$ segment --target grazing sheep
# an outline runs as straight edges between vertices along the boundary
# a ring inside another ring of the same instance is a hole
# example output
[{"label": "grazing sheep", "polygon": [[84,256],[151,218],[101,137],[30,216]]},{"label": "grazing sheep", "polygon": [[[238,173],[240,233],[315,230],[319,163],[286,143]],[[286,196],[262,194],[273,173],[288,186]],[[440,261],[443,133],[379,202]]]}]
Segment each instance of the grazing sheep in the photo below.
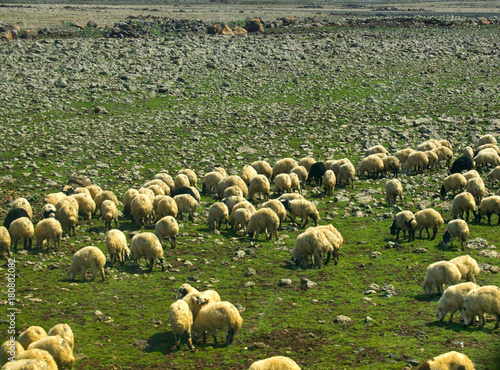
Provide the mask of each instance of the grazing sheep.
[{"label": "grazing sheep", "polygon": [[229,215],[230,213],[231,215],[233,207],[237,204],[241,202],[245,202],[246,200],[246,199],[240,196],[232,196],[228,198],[222,200],[223,204],[224,202],[228,208]]},{"label": "grazing sheep", "polygon": [[159,200],[157,207],[156,214],[157,220],[159,220],[164,217],[167,216],[177,217],[178,211],[177,203],[176,202],[173,198],[169,196],[166,196]]},{"label": "grazing sheep", "polygon": [[427,157],[428,161],[428,163],[426,167],[427,168],[430,170],[432,170],[437,166],[438,162],[438,156],[435,152],[431,151],[426,151],[424,152]]},{"label": "grazing sheep", "polygon": [[486,135],[483,135],[477,140],[476,147],[479,147],[486,144],[492,144],[497,145],[497,141],[495,137],[493,135],[489,134],[484,134]]},{"label": "grazing sheep", "polygon": [[[329,169],[333,171],[337,178],[338,180],[339,175],[340,167],[345,164],[352,164],[349,159],[345,158],[341,158],[343,159],[329,161],[325,162],[325,166]],[[328,168],[328,166],[327,164],[330,164]]]},{"label": "grazing sheep", "polygon": [[194,221],[194,213],[199,205],[198,201],[191,196],[187,194],[182,194],[174,196],[174,199],[177,205],[179,218],[182,219],[183,217],[182,213],[185,211],[189,214],[188,218],[190,221]]},{"label": "grazing sheep", "polygon": [[296,173],[290,173],[287,175],[289,175],[291,182],[291,192],[295,192],[297,190],[300,194],[301,190],[301,185],[300,180]]},{"label": "grazing sheep", "polygon": [[51,336],[58,335],[66,340],[72,349],[74,348],[74,334],[71,328],[68,324],[57,324],[51,328],[47,334],[49,336]]},{"label": "grazing sheep", "polygon": [[197,289],[193,287],[189,284],[188,283],[184,283],[179,287],[178,292],[176,298],[176,300],[182,299],[190,293],[200,293]]},{"label": "grazing sheep", "polygon": [[396,239],[399,239],[399,233],[402,229],[403,233],[403,237],[406,238],[406,230],[408,230],[408,241],[410,242],[414,240],[415,236],[415,231],[417,224],[414,214],[410,211],[402,211],[397,213],[391,226],[390,227],[390,231],[391,235],[396,235]]},{"label": "grazing sheep", "polygon": [[153,268],[155,259],[159,259],[162,273],[164,270],[164,262],[163,258],[164,252],[160,241],[156,235],[152,233],[148,232],[144,232],[134,236],[131,241],[130,247],[131,253],[136,265],[141,257],[145,257],[147,266],[151,272]]},{"label": "grazing sheep", "polygon": [[16,198],[11,204],[11,209],[25,209],[27,212],[31,221],[33,218],[33,211],[31,206],[29,202],[26,198],[20,197],[21,198]]},{"label": "grazing sheep", "polygon": [[81,280],[86,282],[85,274],[87,269],[91,268],[92,272],[91,282],[96,278],[98,272],[100,272],[102,277],[102,281],[106,280],[105,279],[104,268],[106,262],[106,258],[103,252],[99,248],[92,246],[89,246],[82,248],[76,252],[73,257],[72,263],[68,271],[68,275],[70,280],[74,280],[75,276],[78,272],[81,274]]},{"label": "grazing sheep", "polygon": [[146,195],[152,203],[154,202],[155,194],[153,190],[149,188],[145,188],[143,187],[138,189],[138,194]]},{"label": "grazing sheep", "polygon": [[281,174],[276,175],[274,180],[275,184],[275,190],[278,195],[283,193],[284,192],[289,193],[293,192],[291,190],[291,181],[290,176],[286,173],[281,173]]},{"label": "grazing sheep", "polygon": [[155,197],[159,195],[166,195],[165,191],[162,188],[162,187],[156,184],[152,184],[145,188],[152,190],[154,194]]},{"label": "grazing sheep", "polygon": [[456,265],[450,262],[446,261],[439,261],[428,266],[423,287],[424,290],[427,295],[431,295],[434,291],[436,287],[439,294],[443,294],[445,284],[454,285],[459,283],[462,275]]},{"label": "grazing sheep", "polygon": [[450,174],[459,173],[466,171],[472,170],[474,167],[474,162],[472,158],[473,157],[465,156],[461,156],[454,161],[450,169]]},{"label": "grazing sheep", "polygon": [[422,363],[416,370],[444,370],[448,369],[450,370],[454,369],[469,370],[474,370],[474,365],[467,356],[461,353],[455,351],[451,351],[435,357]]},{"label": "grazing sheep", "polygon": [[163,181],[170,189],[173,189],[175,186],[175,184],[173,179],[169,174],[162,172],[157,174],[154,177],[154,179],[159,179]]},{"label": "grazing sheep", "polygon": [[[169,195],[171,190],[170,188],[163,180],[159,179],[154,179],[145,183],[142,187],[145,188],[150,188],[154,191],[155,195],[159,195],[160,194],[165,195]],[[162,190],[160,190],[156,187],[152,187],[154,186],[158,186]]]},{"label": "grazing sheep", "polygon": [[261,205],[261,208],[269,208],[271,209],[277,214],[280,221],[280,225],[279,228],[281,228],[281,224],[286,218],[287,212],[282,202],[277,199],[273,199],[266,202]]},{"label": "grazing sheep", "polygon": [[153,202],[153,215],[156,215],[157,217],[158,211],[158,205],[161,200],[166,197],[168,196],[166,195],[156,195]]},{"label": "grazing sheep", "polygon": [[403,190],[402,185],[400,181],[396,179],[392,179],[392,180],[387,181],[385,187],[386,197],[386,201],[387,201],[389,205],[394,205],[396,202],[398,196],[399,196],[401,203],[402,204],[403,204],[402,193],[403,195]]},{"label": "grazing sheep", "polygon": [[223,198],[227,198],[231,196],[243,196],[243,192],[242,191],[238,186],[234,185],[225,189],[223,193]]},{"label": "grazing sheep", "polygon": [[277,198],[279,201],[283,201],[287,200],[289,201],[297,199],[305,199],[301,194],[297,193],[286,193],[284,194],[283,194]]},{"label": "grazing sheep", "polygon": [[332,255],[334,260],[334,264],[337,265],[339,257],[339,252],[344,242],[344,240],[341,234],[333,225],[329,224],[330,225],[317,226],[316,229],[324,233],[325,236],[330,243],[332,248],[331,252],[327,252],[327,260],[325,261],[325,265],[329,263],[330,255]]},{"label": "grazing sheep", "polygon": [[248,224],[253,213],[252,211],[246,208],[238,208],[240,209],[236,209],[234,213],[232,213],[233,217],[232,226],[233,224],[233,230],[236,232],[242,229],[243,229],[244,233],[248,232],[247,231]]},{"label": "grazing sheep", "polygon": [[491,222],[491,215],[495,213],[498,217],[497,225],[500,225],[500,196],[494,195],[482,199],[480,203],[476,217],[476,221],[478,224],[485,215],[486,215],[488,219],[488,226]]},{"label": "grazing sheep", "polygon": [[259,198],[263,198],[267,201],[269,199],[270,185],[268,178],[264,175],[258,174],[250,181],[248,194],[248,198],[251,202],[255,194],[259,194]]},{"label": "grazing sheep", "polygon": [[74,361],[73,351],[67,340],[66,340],[58,335],[48,336],[30,344],[27,350],[36,349],[40,349],[49,352],[57,364],[59,369],[72,368]]},{"label": "grazing sheep", "polygon": [[[32,349],[25,351],[15,357],[15,361],[11,363],[14,366],[19,363],[24,363],[28,366],[26,367],[21,366],[22,369],[35,369],[54,370],[58,370],[58,366],[51,354],[48,351],[40,349]],[[39,364],[40,367],[36,367],[34,363]],[[9,367],[6,368],[9,369]]]},{"label": "grazing sheep", "polygon": [[[96,210],[100,210],[101,208],[102,202],[105,200],[110,200],[114,202],[117,207],[119,206],[119,202],[115,194],[111,191],[103,191],[95,195],[94,201],[96,205]],[[152,193],[151,189],[149,191]]]},{"label": "grazing sheep", "polygon": [[337,177],[338,185],[341,186],[346,186],[350,184],[354,189],[354,185],[355,169],[351,162],[342,165],[339,169],[339,173]]},{"label": "grazing sheep", "polygon": [[480,177],[480,174],[475,170],[470,170],[466,172],[465,172],[462,174],[467,181],[468,181],[473,178],[478,177]]},{"label": "grazing sheep", "polygon": [[278,160],[275,164],[272,170],[272,176],[270,180],[272,181],[276,176],[282,173],[290,173],[290,171],[294,168],[298,166],[298,164],[294,159],[290,158],[283,158],[285,159]]},{"label": "grazing sheep", "polygon": [[253,167],[250,165],[244,165],[242,169],[242,173],[240,177],[241,177],[244,182],[248,185],[249,185],[250,181],[258,174],[254,167]]},{"label": "grazing sheep", "polygon": [[10,339],[4,342],[0,348],[0,366],[2,366],[7,363],[9,362],[9,358],[15,358],[24,351],[24,349],[21,344],[17,341]]},{"label": "grazing sheep", "polygon": [[474,197],[476,204],[480,204],[481,201],[484,194],[486,194],[486,189],[483,180],[479,177],[475,177],[468,180],[466,187],[466,191],[472,194]]},{"label": "grazing sheep", "polygon": [[500,181],[500,166],[496,166],[493,170],[491,170],[487,176],[487,178],[491,183],[492,187],[495,181]]},{"label": "grazing sheep", "polygon": [[440,190],[440,195],[445,198],[446,193],[450,191],[453,191],[458,190],[459,192],[463,191],[463,190],[467,184],[467,180],[463,175],[459,173],[455,173],[448,176],[443,180],[443,184]]},{"label": "grazing sheep", "polygon": [[402,164],[406,163],[408,156],[414,152],[415,152],[415,150],[409,147],[398,151],[393,155],[397,158],[398,158],[399,162]]},{"label": "grazing sheep", "polygon": [[113,201],[109,200],[106,200],[102,202],[101,207],[101,213],[104,219],[105,223],[105,227],[109,230],[111,229],[111,224],[113,220],[115,224],[115,228],[118,228],[118,209]]},{"label": "grazing sheep", "polygon": [[274,356],[262,360],[256,361],[252,363],[248,370],[269,370],[273,369],[280,370],[300,370],[299,365],[293,360],[288,357],[284,356]]},{"label": "grazing sheep", "polygon": [[322,267],[322,255],[328,253],[328,257],[333,252],[331,244],[325,233],[312,226],[305,231],[298,235],[294,247],[291,252],[291,258],[297,265],[301,265],[304,269],[304,264],[307,260],[309,256],[314,256],[313,266],[320,268]]},{"label": "grazing sheep", "polygon": [[78,219],[78,211],[72,205],[68,203],[64,203],[64,205],[56,211],[56,218],[60,223],[64,232],[70,236],[76,236],[76,227]]},{"label": "grazing sheep", "polygon": [[124,194],[123,199],[124,208],[123,210],[123,214],[127,216],[130,215],[131,211],[131,203],[134,197],[138,195],[139,194],[138,190],[137,190],[133,188],[129,188]]},{"label": "grazing sheep", "polygon": [[325,191],[326,195],[332,197],[333,195],[334,189],[336,182],[336,178],[334,173],[332,170],[328,170],[324,173],[323,177],[323,181],[325,186]]},{"label": "grazing sheep", "polygon": [[243,321],[237,309],[229,302],[214,302],[216,303],[207,304],[202,307],[194,321],[193,328],[193,332],[199,334],[203,333],[203,341],[206,342],[206,332],[211,332],[213,336],[215,345],[217,345],[217,330],[222,330],[225,334],[225,346],[232,344],[235,336],[242,325]]},{"label": "grazing sheep", "polygon": [[310,217],[313,221],[315,226],[317,226],[317,222],[320,218],[319,213],[313,203],[307,200],[303,199],[297,199],[289,201],[287,200],[282,201],[285,208],[290,214],[293,223],[296,224],[296,217],[300,217],[304,223],[300,227],[302,228],[306,226]]},{"label": "grazing sheep", "polygon": [[230,221],[231,225],[234,225],[235,221],[235,214],[238,209],[248,209],[251,213],[251,214],[255,213],[256,210],[254,206],[249,202],[245,200],[241,202],[240,202],[233,206],[232,210],[230,214]]},{"label": "grazing sheep", "polygon": [[228,175],[226,171],[223,167],[214,167],[213,170],[222,174],[224,178],[228,177]]},{"label": "grazing sheep", "polygon": [[93,184],[94,185],[89,185],[85,187],[89,192],[91,197],[95,202],[95,198],[97,194],[103,191],[100,186]]},{"label": "grazing sheep", "polygon": [[298,161],[298,166],[302,166],[305,167],[307,172],[309,172],[313,164],[317,162],[316,161],[314,158],[310,157],[304,157]]},{"label": "grazing sheep", "polygon": [[257,240],[260,232],[265,231],[266,236],[266,240],[270,240],[274,235],[277,240],[278,238],[278,230],[280,223],[280,221],[277,215],[272,209],[268,208],[262,208],[251,215],[247,228],[247,232],[250,238]]},{"label": "grazing sheep", "polygon": [[465,244],[467,239],[469,235],[469,231],[468,224],[464,220],[456,219],[457,220],[452,220],[448,223],[447,228],[443,237],[443,241],[447,244],[449,243],[450,248],[452,248],[453,239],[458,236],[463,250],[465,250]]},{"label": "grazing sheep", "polygon": [[30,346],[31,343],[35,342],[40,339],[47,337],[47,333],[46,332],[42,327],[38,326],[30,326],[24,331],[19,335],[18,340],[22,347],[26,349]]},{"label": "grazing sheep", "polygon": [[374,178],[378,177],[381,172],[382,172],[384,167],[382,159],[374,154],[364,158],[359,164],[357,172],[358,176],[361,176],[366,173],[368,177],[369,176]]},{"label": "grazing sheep", "polygon": [[436,148],[441,145],[436,141],[438,140],[430,139],[418,145],[416,150],[419,151],[424,152],[429,151]]},{"label": "grazing sheep", "polygon": [[218,183],[217,188],[217,194],[219,199],[223,199],[223,194],[225,189],[231,186],[237,186],[241,189],[243,193],[243,197],[247,197],[248,193],[248,188],[244,181],[238,176],[232,175],[223,179]]},{"label": "grazing sheep", "polygon": [[257,174],[260,174],[266,176],[271,181],[273,170],[268,162],[260,160],[252,163],[251,164],[252,167],[256,170]]},{"label": "grazing sheep", "polygon": [[322,185],[323,176],[327,170],[326,165],[322,162],[315,162],[311,167],[308,173],[308,178],[307,176],[306,182],[307,184],[312,182],[313,178],[317,187]]},{"label": "grazing sheep", "polygon": [[474,151],[470,146],[466,146],[463,150],[462,152],[462,156],[465,157],[470,157],[472,159],[474,155]]},{"label": "grazing sheep", "polygon": [[452,259],[448,262],[455,264],[454,265],[458,268],[461,273],[462,279],[476,283],[476,276],[480,273],[480,269],[478,264],[475,259],[468,255],[464,255]]},{"label": "grazing sheep", "polygon": [[427,154],[426,156],[425,152],[418,151],[411,153],[408,157],[405,163],[405,167],[408,173],[408,174],[415,173],[422,173],[424,169],[428,167],[429,160]]},{"label": "grazing sheep", "polygon": [[190,350],[194,352],[191,336],[191,331],[193,323],[193,315],[190,309],[188,304],[184,300],[180,299],[171,304],[169,310],[169,322],[173,332],[177,348],[180,349],[180,341],[181,337],[185,332],[187,335],[187,340]]},{"label": "grazing sheep", "polygon": [[50,193],[46,195],[44,199],[44,203],[47,203],[55,205],[56,204],[67,196],[65,193],[61,192],[56,192],[58,193]]},{"label": "grazing sheep", "polygon": [[479,286],[472,282],[468,282],[449,286],[444,292],[438,302],[436,310],[436,314],[440,323],[442,323],[448,312],[450,312],[450,316],[448,324],[452,324],[454,314],[462,309],[463,302],[467,294],[470,290],[478,288]]},{"label": "grazing sheep", "polygon": [[11,257],[10,247],[11,243],[11,238],[9,232],[6,227],[2,226],[0,226],[0,252],[2,256],[2,258],[6,259]]},{"label": "grazing sheep", "polygon": [[203,179],[202,193],[204,194],[208,194],[209,195],[215,192],[216,192],[218,183],[225,177],[220,173],[216,171],[213,171],[206,174]]},{"label": "grazing sheep", "polygon": [[170,239],[171,247],[173,250],[176,246],[176,239],[179,232],[179,228],[178,224],[176,220],[173,216],[165,216],[156,223],[155,228],[155,234],[161,242],[165,239]]},{"label": "grazing sheep", "polygon": [[36,240],[36,248],[42,248],[43,242],[47,239],[47,250],[51,249],[50,248],[50,240],[52,239],[54,242],[54,248],[58,250],[61,239],[63,231],[60,222],[54,218],[48,218],[42,220],[38,222],[35,228]]},{"label": "grazing sheep", "polygon": [[28,217],[22,217],[13,221],[10,226],[9,231],[11,239],[11,247],[17,248],[17,244],[19,240],[23,240],[23,245],[25,249],[31,249],[32,245],[32,240],[34,233],[34,229],[33,225],[31,221]]},{"label": "grazing sheep", "polygon": [[19,218],[24,217],[30,219],[28,212],[24,209],[20,208],[16,208],[16,209],[9,210],[3,224],[4,227],[8,229],[13,221]]},{"label": "grazing sheep", "polygon": [[113,266],[117,257],[120,264],[124,264],[130,256],[130,251],[127,246],[127,240],[125,234],[120,230],[116,229],[112,229],[107,232],[106,237],[106,245],[110,258],[111,266]]},{"label": "grazing sheep", "polygon": [[468,222],[469,216],[469,211],[472,211],[475,219],[477,217],[476,212],[476,203],[472,194],[468,192],[463,192],[456,195],[452,201],[451,210],[451,215],[453,219],[459,218],[463,218],[465,212],[465,221]]},{"label": "grazing sheep", "polygon": [[438,140],[438,143],[443,147],[450,148],[448,149],[453,150],[453,146],[452,145],[448,140],[442,139],[443,140]]},{"label": "grazing sheep", "polygon": [[475,153],[477,154],[483,151],[484,150],[492,151],[495,153],[500,155],[500,147],[495,144],[491,143],[490,143],[477,147]]},{"label": "grazing sheep", "polygon": [[95,211],[96,209],[96,205],[94,201],[90,195],[83,193],[76,193],[70,196],[73,197],[77,200],[78,206],[78,212],[84,215],[88,221],[89,225],[93,224],[92,223],[92,215]]},{"label": "grazing sheep", "polygon": [[201,198],[200,199],[200,195],[197,189],[193,187],[181,187],[181,188],[174,190],[168,195],[173,198],[177,195],[186,194],[192,196],[195,200],[199,202]]},{"label": "grazing sheep", "polygon": [[308,170],[303,166],[297,166],[292,169],[289,174],[291,175],[292,173],[297,175],[302,187],[305,188],[308,175]]},{"label": "grazing sheep", "polygon": [[388,154],[388,152],[386,148],[384,146],[380,145],[376,145],[369,148],[366,153],[365,156],[368,156],[374,154],[380,153],[384,154]]},{"label": "grazing sheep", "polygon": [[383,158],[382,157],[383,166],[384,164],[383,173],[386,177],[388,172],[391,172],[395,178],[397,178],[400,170],[401,164],[399,160],[396,156],[387,156]]},{"label": "grazing sheep", "polygon": [[444,161],[445,161],[448,168],[453,157],[453,153],[451,149],[447,147],[443,146],[430,150],[433,152],[437,155],[438,159],[438,163]]},{"label": "grazing sheep", "polygon": [[[438,228],[444,224],[444,221],[441,215],[436,211],[434,209],[428,208],[415,213],[415,220],[417,221],[417,225],[414,231],[420,230],[419,237],[421,237],[422,229],[425,229],[427,233],[431,240],[435,240],[434,239],[437,233]],[[430,235],[428,228],[432,228],[433,232],[432,238]]]},{"label": "grazing sheep", "polygon": [[174,180],[174,190],[176,190],[182,187],[187,187],[191,186],[190,181],[187,175],[181,173],[176,176]]},{"label": "grazing sheep", "polygon": [[145,194],[138,194],[132,199],[131,204],[131,213],[136,223],[140,226],[145,222],[148,226],[152,221],[152,216],[153,206],[149,196]]},{"label": "grazing sheep", "polygon": [[228,226],[228,219],[229,217],[228,208],[225,204],[221,202],[217,202],[212,205],[209,209],[208,214],[208,227],[213,230],[217,229],[220,230],[221,224],[224,221],[226,225],[226,230]]},{"label": "grazing sheep", "polygon": [[481,330],[484,326],[486,321],[485,316],[486,313],[492,314],[496,316],[496,320],[494,330],[499,328],[500,310],[500,288],[496,286],[490,285],[489,286],[485,286],[474,289],[468,292],[466,296],[460,313],[459,320],[465,325],[472,323],[475,316],[479,316],[479,327]]},{"label": "grazing sheep", "polygon": [[[187,176],[189,180],[189,186],[197,187],[197,176],[195,172],[191,169],[184,169],[179,171],[178,170],[178,174],[183,174]],[[175,186],[175,182],[174,180],[174,184]]]}]

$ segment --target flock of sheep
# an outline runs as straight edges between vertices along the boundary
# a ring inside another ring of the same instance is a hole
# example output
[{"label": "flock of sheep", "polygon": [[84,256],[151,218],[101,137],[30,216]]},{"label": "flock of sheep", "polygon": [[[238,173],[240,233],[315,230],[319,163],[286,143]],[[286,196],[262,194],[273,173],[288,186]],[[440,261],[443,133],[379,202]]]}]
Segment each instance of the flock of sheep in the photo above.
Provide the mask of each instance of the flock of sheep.
[{"label": "flock of sheep", "polygon": [[[227,174],[223,168],[217,167],[203,176],[202,193],[215,196],[219,200],[208,208],[207,224],[212,229],[220,229],[222,224],[230,225],[236,233],[242,231],[255,240],[263,232],[267,239],[276,238],[285,221],[304,229],[310,220],[315,224],[297,236],[290,258],[305,269],[312,257],[313,267],[320,268],[332,258],[336,265],[345,239],[333,225],[318,225],[320,215],[313,202],[304,198],[301,190],[314,181],[316,186],[324,186],[326,196],[332,196],[335,186],[354,186],[355,175],[377,177],[391,174],[395,177],[387,181],[385,188],[387,204],[393,205],[399,200],[403,205],[403,186],[397,178],[401,171],[411,174],[433,169],[445,163],[450,169],[450,175],[444,179],[440,193],[444,198],[448,192],[459,192],[452,201],[451,212],[453,220],[448,223],[443,241],[451,246],[454,238],[459,238],[463,249],[469,234],[469,212],[474,213],[474,221],[479,222],[485,215],[490,223],[492,214],[500,215],[500,195],[495,195],[483,198],[487,191],[483,180],[477,170],[494,167],[486,176],[491,183],[500,180],[500,150],[493,135],[483,135],[478,141],[475,150],[467,146],[450,167],[453,156],[451,145],[447,140],[427,140],[415,149],[407,148],[390,155],[381,144],[370,148],[356,169],[348,158],[319,162],[310,157],[303,158],[298,162],[291,158],[280,159],[273,167],[265,161],[257,161],[243,167],[240,176]],[[151,272],[157,260],[163,272],[164,240],[169,240],[171,248],[175,248],[179,227],[178,221],[186,214],[192,222],[199,205],[198,177],[192,169],[184,169],[174,177],[162,172],[138,189],[129,189],[123,195],[123,215],[133,218],[138,226],[154,227],[154,232],[131,232],[128,237],[118,228],[119,200],[115,194],[78,177],[72,178],[62,192],[48,194],[40,213],[42,218],[34,227],[32,207],[25,198],[15,199],[0,231],[0,251],[4,258],[11,255],[10,248],[16,248],[20,240],[26,249],[32,247],[32,238],[36,235],[36,247],[58,248],[63,233],[74,237],[79,214],[91,225],[93,216],[99,210],[107,228],[106,244],[111,265],[117,260],[122,264],[133,258],[136,265],[143,256]],[[500,288],[493,286],[478,287],[474,282],[480,268],[471,256],[462,256],[449,261],[442,261],[429,265],[424,284],[425,293],[430,294],[437,288],[442,295],[436,312],[440,321],[450,312],[450,323],[455,312],[460,311],[460,320],[468,325],[478,315],[481,326],[485,324],[484,313],[496,315],[496,330],[500,313]],[[212,290],[201,292],[184,283],[170,309],[170,322],[178,347],[181,333],[187,333],[189,348],[194,349],[191,338],[192,332],[205,338],[209,331],[217,344],[217,329],[225,332],[225,345],[231,344],[242,323],[242,318],[233,304],[221,300],[218,293]],[[416,231],[426,230],[427,236],[434,240],[444,221],[439,212],[430,208],[418,212],[402,211],[396,214],[390,232],[399,239],[400,230],[409,241],[414,240]],[[85,281],[87,269],[92,269],[92,281],[100,273],[104,281],[106,257],[98,247],[88,246],[76,251],[67,275],[71,281],[79,274]],[[285,368],[299,368],[293,360],[279,356],[270,360],[292,364]],[[254,205],[256,196],[262,203],[257,210]],[[269,199],[273,185],[276,199]],[[256,363],[251,369],[267,368]],[[463,278],[471,282],[458,284]],[[452,285],[444,291],[445,284]]]}]

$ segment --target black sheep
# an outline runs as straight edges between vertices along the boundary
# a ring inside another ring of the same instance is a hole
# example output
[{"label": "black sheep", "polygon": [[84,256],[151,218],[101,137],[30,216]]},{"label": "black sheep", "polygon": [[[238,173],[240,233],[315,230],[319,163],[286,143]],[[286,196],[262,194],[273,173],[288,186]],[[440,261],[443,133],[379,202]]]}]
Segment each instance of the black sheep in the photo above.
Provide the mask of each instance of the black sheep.
[{"label": "black sheep", "polygon": [[19,218],[23,217],[27,217],[31,219],[28,213],[25,209],[21,208],[16,208],[9,211],[4,221],[3,227],[4,225],[8,230],[10,226],[13,221]]},{"label": "black sheep", "polygon": [[172,191],[169,196],[173,198],[174,196],[182,194],[187,194],[191,195],[194,199],[198,201],[198,200],[195,193],[194,192],[190,187],[182,187],[178,189]]},{"label": "black sheep", "polygon": [[468,156],[461,156],[454,161],[450,169],[450,174],[459,173],[460,173],[465,170],[469,171],[473,169],[474,167],[473,159]]},{"label": "black sheep", "polygon": [[325,164],[322,162],[315,162],[311,167],[309,171],[306,183],[309,184],[312,180],[314,178],[316,186],[321,186],[324,173],[327,171]]}]

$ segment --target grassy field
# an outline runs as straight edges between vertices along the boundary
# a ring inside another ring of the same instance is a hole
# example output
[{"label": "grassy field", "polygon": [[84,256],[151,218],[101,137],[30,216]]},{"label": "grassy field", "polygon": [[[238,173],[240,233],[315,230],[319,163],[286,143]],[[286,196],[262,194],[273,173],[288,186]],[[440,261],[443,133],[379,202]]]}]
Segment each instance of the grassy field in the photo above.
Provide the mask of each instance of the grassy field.
[{"label": "grassy field", "polygon": [[[410,28],[332,29],[252,35],[247,38],[215,38],[197,35],[175,35],[153,40],[53,39],[0,44],[0,53],[6,70],[0,73],[6,92],[1,98],[0,207],[7,211],[11,200],[22,195],[31,201],[38,221],[44,195],[61,189],[71,175],[82,175],[121,198],[128,187],[138,188],[162,169],[174,176],[180,168],[194,168],[199,178],[220,164],[231,174],[240,174],[242,166],[260,158],[273,164],[283,156],[298,159],[311,154],[317,160],[348,158],[356,165],[369,146],[381,143],[392,153],[407,146],[413,147],[431,137],[451,140],[456,157],[482,133],[499,133],[499,26],[461,28]],[[451,197],[442,200],[437,193],[448,168],[420,174],[399,176],[405,190],[404,205],[392,207],[385,202],[384,179],[356,179],[354,188],[336,188],[334,198],[325,197],[321,187],[308,186],[303,196],[316,202],[322,224],[332,223],[345,237],[339,264],[317,269],[301,269],[290,262],[290,251],[302,230],[285,222],[278,240],[252,242],[245,236],[223,228],[216,234],[206,227],[207,209],[217,200],[203,195],[194,223],[183,219],[176,249],[165,248],[166,272],[156,265],[150,274],[143,263],[107,266],[105,282],[69,282],[66,272],[75,251],[92,244],[106,252],[104,221],[97,215],[91,227],[81,220],[75,236],[63,241],[58,251],[16,250],[17,333],[34,324],[49,329],[57,323],[69,323],[75,334],[75,369],[245,369],[255,360],[275,355],[287,355],[308,369],[356,368],[399,369],[454,349],[469,356],[478,369],[500,369],[499,334],[490,318],[485,327],[439,324],[434,313],[439,296],[426,297],[421,286],[429,263],[469,253],[481,263],[498,265],[498,259],[481,256],[478,250],[446,250],[439,243],[446,227],[441,228],[435,241],[419,236],[413,242],[397,241],[388,233],[393,216],[400,208],[415,211],[432,206],[449,222]],[[196,342],[194,354],[185,345],[177,352],[168,322],[168,310],[180,285],[186,281],[201,290],[215,288],[223,299],[242,306],[243,327],[229,348]],[[500,243],[500,232],[494,215],[492,225],[470,223],[471,238],[484,237],[492,248]],[[479,285],[500,285],[500,275],[483,271],[478,278]],[[134,222],[121,215],[118,227],[127,233],[138,229]],[[304,277],[318,284],[310,290],[300,285]],[[352,319],[348,325],[334,322],[338,314]],[[381,288],[374,294],[364,294],[372,283]],[[490,194],[496,193],[499,184],[486,183]],[[0,273],[5,282],[8,268],[2,265]],[[279,285],[281,279],[292,279],[291,286]],[[6,287],[2,286],[2,302],[6,308]],[[235,256],[239,250],[246,251],[243,259]],[[246,276],[250,267],[256,275]]]}]

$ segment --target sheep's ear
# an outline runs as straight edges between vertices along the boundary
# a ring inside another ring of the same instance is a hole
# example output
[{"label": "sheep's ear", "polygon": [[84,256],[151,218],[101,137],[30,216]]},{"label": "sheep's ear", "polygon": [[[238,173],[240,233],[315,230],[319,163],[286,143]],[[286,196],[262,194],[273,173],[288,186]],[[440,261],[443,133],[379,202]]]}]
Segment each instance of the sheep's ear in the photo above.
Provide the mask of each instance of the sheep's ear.
[{"label": "sheep's ear", "polygon": [[208,304],[210,300],[211,299],[205,298],[203,304]]}]

